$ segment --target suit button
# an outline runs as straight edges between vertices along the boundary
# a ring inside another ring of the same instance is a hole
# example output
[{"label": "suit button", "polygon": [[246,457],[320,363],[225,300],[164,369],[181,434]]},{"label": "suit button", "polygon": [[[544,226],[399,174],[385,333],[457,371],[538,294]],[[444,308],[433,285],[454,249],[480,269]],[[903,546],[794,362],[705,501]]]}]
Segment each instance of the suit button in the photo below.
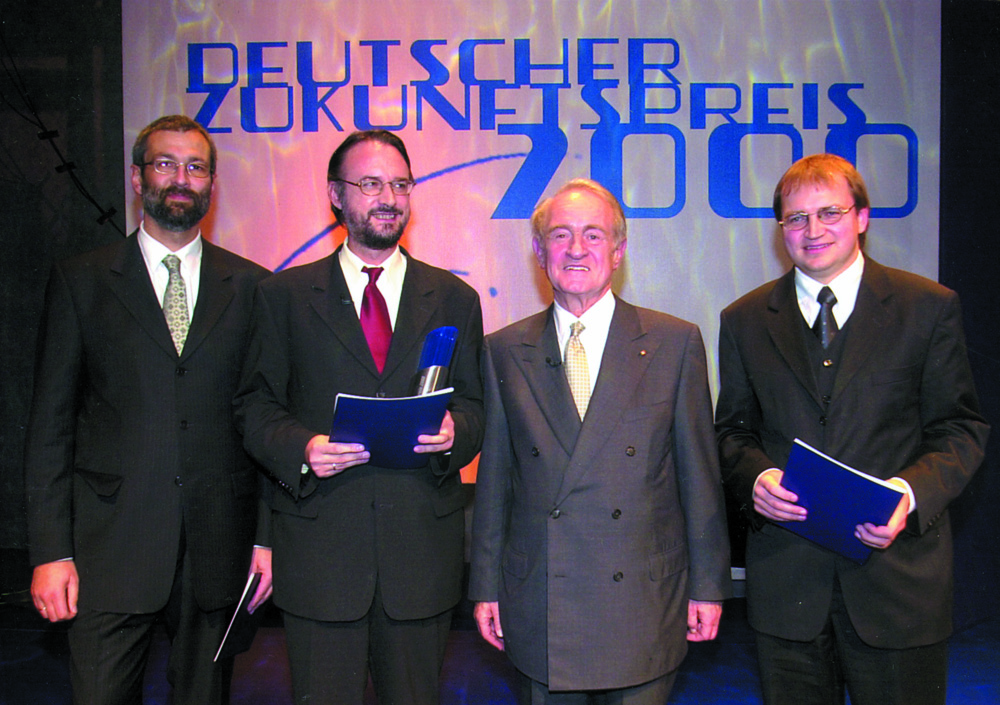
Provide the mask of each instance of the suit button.
[{"label": "suit button", "polygon": [[556,519],[558,519],[561,515],[561,510],[558,508],[554,508],[550,513],[551,518]]},{"label": "suit button", "polygon": [[539,455],[539,451],[537,447],[532,447],[530,452],[533,457],[538,457]]},{"label": "suit button", "polygon": [[622,572],[616,572],[613,576],[613,580],[616,582],[620,582],[624,579],[622,578],[624,577]]},{"label": "suit button", "polygon": [[831,401],[831,396],[829,395],[822,395],[822,400],[824,404],[829,404]]},{"label": "suit button", "polygon": [[183,482],[180,476],[175,476],[174,480],[174,484],[179,487],[183,486]]},{"label": "suit button", "polygon": [[616,520],[620,518],[621,516],[621,510],[619,509],[614,509],[612,513],[612,518]]},{"label": "suit button", "polygon": [[188,427],[188,423],[185,419],[180,422],[180,426],[181,430],[186,430]]},{"label": "suit button", "polygon": [[186,373],[187,372],[186,368],[182,367],[178,367],[176,370],[176,375],[179,377],[183,377]]},{"label": "suit button", "polygon": [[827,423],[827,417],[822,415],[819,419],[819,424],[825,426]]},{"label": "suit button", "polygon": [[827,359],[823,360],[822,365],[825,367],[830,367],[833,365],[833,361],[830,359]]},{"label": "suit button", "polygon": [[633,457],[636,453],[635,448],[629,445],[626,449],[625,454],[629,457]]}]

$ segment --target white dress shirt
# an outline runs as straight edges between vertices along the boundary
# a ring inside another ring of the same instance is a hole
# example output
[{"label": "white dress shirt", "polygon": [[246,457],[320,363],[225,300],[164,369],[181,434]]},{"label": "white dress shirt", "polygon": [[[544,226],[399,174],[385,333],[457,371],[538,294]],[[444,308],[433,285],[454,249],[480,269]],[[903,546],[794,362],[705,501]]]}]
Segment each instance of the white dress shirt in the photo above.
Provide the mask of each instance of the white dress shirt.
[{"label": "white dress shirt", "polygon": [[[407,261],[400,248],[396,247],[391,255],[378,266],[384,268],[375,284],[385,300],[393,330],[395,330],[397,317],[406,270]],[[368,274],[362,271],[362,267],[372,267],[350,251],[346,241],[340,250],[338,259],[351,295],[356,312],[360,318],[360,313],[364,290],[370,280]]]},{"label": "white dress shirt", "polygon": [[561,356],[565,356],[566,345],[571,335],[570,325],[578,320],[585,326],[580,335],[580,340],[586,354],[591,394],[594,390],[616,305],[613,293],[609,290],[579,318],[578,318],[555,302],[554,316]]},{"label": "white dress shirt", "polygon": [[169,254],[176,254],[180,260],[180,270],[187,292],[189,322],[193,315],[198,296],[203,245],[200,233],[189,243],[179,250],[173,251],[145,232],[144,223],[139,226],[137,238],[158,302],[162,305],[169,279],[169,272],[162,260]]}]

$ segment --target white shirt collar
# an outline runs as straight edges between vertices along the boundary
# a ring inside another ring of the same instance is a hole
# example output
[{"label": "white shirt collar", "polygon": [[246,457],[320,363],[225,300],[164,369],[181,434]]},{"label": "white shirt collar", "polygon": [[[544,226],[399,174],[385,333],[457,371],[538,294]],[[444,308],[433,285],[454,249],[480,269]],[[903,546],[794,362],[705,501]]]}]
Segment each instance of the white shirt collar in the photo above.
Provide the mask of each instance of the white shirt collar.
[{"label": "white shirt collar", "polygon": [[[402,288],[407,266],[407,259],[403,254],[401,249],[397,246],[389,257],[379,265],[383,270],[377,281],[377,287],[385,300],[393,329],[395,329],[396,319],[401,298]],[[370,277],[361,269],[370,266],[349,249],[346,239],[338,254],[338,259],[356,310],[359,315],[364,291]]]},{"label": "white shirt collar", "polygon": [[177,251],[172,251],[145,231],[144,221],[139,227],[136,237],[158,302],[162,303],[169,278],[169,273],[162,261],[169,254],[176,254],[181,262],[180,271],[188,292],[189,316],[193,316],[194,309],[197,303],[200,284],[200,273],[203,250],[203,242],[200,231],[192,241]]},{"label": "white shirt collar", "polygon": [[830,286],[837,300],[832,311],[839,327],[843,327],[854,310],[864,268],[864,255],[860,252],[852,264],[828,284],[824,284],[808,276],[795,267],[795,282],[798,304],[803,316],[808,324],[812,325],[819,313],[820,306],[817,300],[818,295],[823,286]]},{"label": "white shirt collar", "polygon": [[584,329],[581,333],[580,340],[586,353],[592,392],[595,386],[615,309],[617,300],[609,289],[602,297],[578,318],[557,303],[554,303],[554,320],[561,357],[565,355],[566,345],[570,336],[570,325],[579,319],[584,325]]}]

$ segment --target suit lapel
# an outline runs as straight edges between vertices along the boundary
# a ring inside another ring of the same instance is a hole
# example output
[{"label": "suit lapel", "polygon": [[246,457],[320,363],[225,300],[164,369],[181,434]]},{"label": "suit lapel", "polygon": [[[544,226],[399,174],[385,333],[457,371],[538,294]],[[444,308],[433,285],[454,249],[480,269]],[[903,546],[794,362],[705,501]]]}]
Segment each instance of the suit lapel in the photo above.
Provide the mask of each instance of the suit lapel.
[{"label": "suit lapel", "polygon": [[520,343],[511,347],[510,353],[525,378],[526,384],[553,434],[568,455],[572,454],[577,442],[581,424],[561,362],[552,305],[548,310],[532,318]]},{"label": "suit lapel", "polygon": [[234,293],[231,285],[232,271],[219,260],[217,247],[206,241],[202,240],[203,247],[198,295],[190,328],[181,355],[182,360],[189,357],[204,341],[232,300]]},{"label": "suit lapel", "polygon": [[408,360],[412,360],[413,348],[418,345],[422,346],[424,338],[429,331],[425,331],[434,313],[441,304],[435,281],[428,275],[430,271],[424,264],[415,260],[402,250],[407,257],[407,266],[394,328],[383,374],[387,377],[398,371],[408,377],[416,373],[416,369],[399,369]]},{"label": "suit lapel", "polygon": [[308,304],[345,348],[357,359],[359,363],[375,377],[379,376],[371,353],[361,328],[358,316],[339,262],[340,245],[332,255],[325,260],[329,266],[316,268],[314,280],[310,284],[310,290],[307,295]]},{"label": "suit lapel", "polygon": [[[646,374],[650,361],[656,357],[655,350],[649,348],[652,342],[642,327],[635,307],[617,298],[616,305],[603,355],[597,380],[584,421],[577,438],[570,462],[555,500],[558,505],[582,480],[587,473],[595,470],[592,460],[605,445],[624,411],[635,396],[634,390]],[[575,408],[568,399],[570,411]]]},{"label": "suit lapel", "polygon": [[854,309],[849,321],[849,327],[831,398],[835,401],[878,347],[877,341],[889,330],[889,318],[885,305],[891,295],[891,287],[883,267],[867,257]]},{"label": "suit lapel", "polygon": [[817,384],[809,363],[809,358],[802,332],[802,314],[798,305],[794,279],[794,268],[777,280],[769,298],[766,323],[769,334],[777,350],[800,383],[812,396],[819,405],[822,401]]},{"label": "suit lapel", "polygon": [[161,306],[157,299],[138,242],[136,231],[127,238],[110,268],[109,287],[123,306],[137,322],[142,329],[169,355],[176,357],[177,353],[163,314]]}]

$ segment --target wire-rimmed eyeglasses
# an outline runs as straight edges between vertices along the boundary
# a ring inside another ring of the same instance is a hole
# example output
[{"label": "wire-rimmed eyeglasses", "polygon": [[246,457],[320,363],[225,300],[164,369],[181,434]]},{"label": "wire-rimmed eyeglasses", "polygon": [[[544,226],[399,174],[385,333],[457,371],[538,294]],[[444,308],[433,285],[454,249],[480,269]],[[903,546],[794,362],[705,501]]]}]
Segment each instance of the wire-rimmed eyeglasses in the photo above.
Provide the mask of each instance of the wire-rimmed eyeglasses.
[{"label": "wire-rimmed eyeglasses", "polygon": [[147,162],[143,162],[140,166],[144,167],[149,165],[153,166],[154,171],[163,175],[174,175],[182,165],[190,177],[201,179],[208,178],[211,174],[211,170],[208,164],[201,162],[191,162],[183,164],[175,160],[164,158],[160,158]]},{"label": "wire-rimmed eyeglasses", "polygon": [[846,209],[838,206],[830,206],[822,208],[813,213],[801,212],[791,213],[778,223],[786,230],[793,231],[802,230],[808,226],[810,216],[815,215],[820,222],[826,225],[832,225],[840,221],[843,216],[856,206],[852,205]]},{"label": "wire-rimmed eyeglasses", "polygon": [[344,179],[334,179],[334,181],[342,182],[358,187],[363,194],[367,196],[376,196],[382,193],[386,184],[388,184],[393,194],[397,196],[402,196],[410,194],[415,184],[414,180],[404,179],[398,179],[387,182],[381,180],[373,177],[361,178],[358,182],[354,182]]}]

